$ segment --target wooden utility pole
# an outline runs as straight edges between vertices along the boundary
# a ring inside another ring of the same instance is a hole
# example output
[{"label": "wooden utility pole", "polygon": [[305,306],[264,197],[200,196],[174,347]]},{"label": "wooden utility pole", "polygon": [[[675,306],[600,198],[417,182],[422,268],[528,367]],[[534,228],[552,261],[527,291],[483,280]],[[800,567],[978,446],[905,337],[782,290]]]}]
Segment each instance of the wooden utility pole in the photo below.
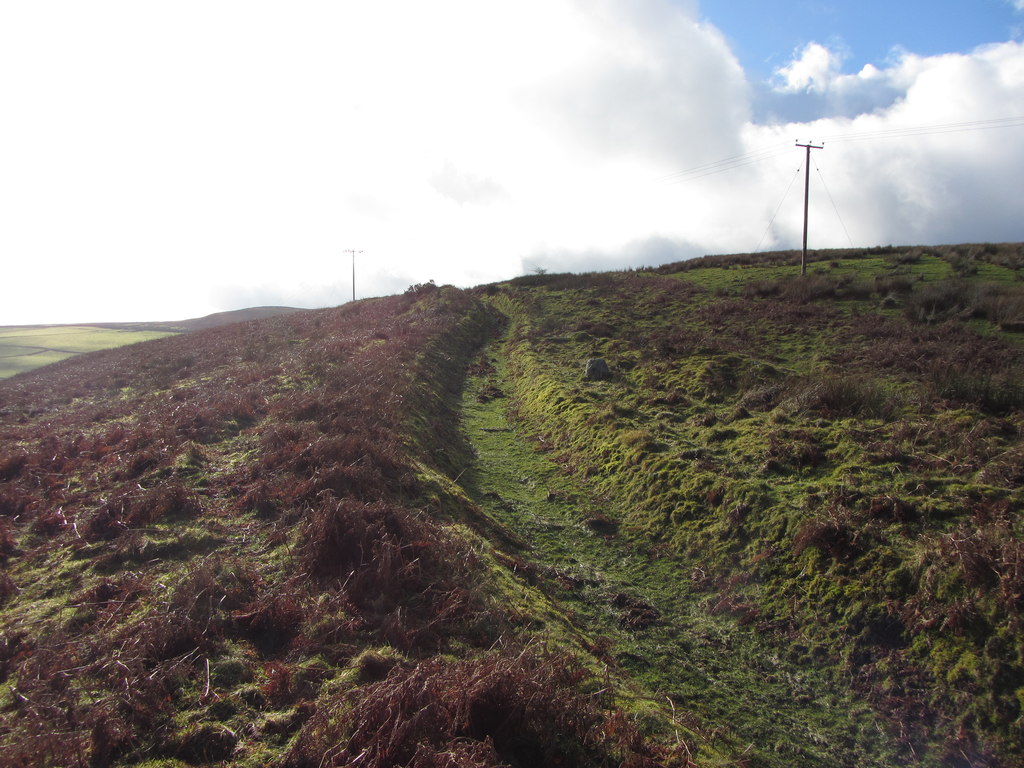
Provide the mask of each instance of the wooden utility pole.
[{"label": "wooden utility pole", "polygon": [[795,145],[806,149],[805,179],[804,213],[803,226],[803,236],[801,262],[801,276],[806,275],[806,262],[807,248],[808,226],[809,181],[809,166],[811,149],[821,149],[824,145],[815,145],[809,142],[806,144],[800,144],[799,141]]},{"label": "wooden utility pole", "polygon": [[352,258],[352,299],[354,302],[356,297],[355,288],[355,257],[357,253],[362,253],[365,251],[351,249],[347,249],[343,251],[351,254]]}]

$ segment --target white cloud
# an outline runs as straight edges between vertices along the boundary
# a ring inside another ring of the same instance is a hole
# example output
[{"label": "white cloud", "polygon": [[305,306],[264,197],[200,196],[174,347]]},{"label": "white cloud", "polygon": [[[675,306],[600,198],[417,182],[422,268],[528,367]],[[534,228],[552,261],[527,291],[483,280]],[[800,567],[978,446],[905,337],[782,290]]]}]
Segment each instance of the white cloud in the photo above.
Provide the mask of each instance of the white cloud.
[{"label": "white cloud", "polygon": [[520,272],[527,273],[539,268],[552,272],[582,272],[624,269],[658,265],[687,259],[703,255],[705,251],[698,245],[676,238],[653,236],[651,237],[619,244],[613,249],[604,249],[597,247],[579,249],[555,248],[541,248],[522,258]]},{"label": "white cloud", "polygon": [[[824,91],[845,96],[883,83],[897,95],[889,105],[851,116],[825,117],[810,123],[752,127],[749,140],[752,144],[796,134],[825,141],[825,149],[815,154],[840,214],[856,243],[926,243],[1016,240],[1024,239],[1024,203],[1016,190],[1024,165],[1024,122],[1005,130],[988,130],[996,119],[1020,115],[1013,106],[1024,102],[1024,45],[1011,42],[983,47],[969,54],[953,54],[924,58],[903,54],[890,68],[854,76],[834,75]],[[827,194],[819,189],[814,229],[821,246],[841,246],[849,244]],[[780,228],[779,242],[795,242],[798,220]],[[821,182],[815,173],[812,184]]]},{"label": "white cloud", "polygon": [[737,148],[733,127],[749,119],[748,88],[742,71],[720,33],[712,27],[702,25],[663,0],[644,0],[637,2],[606,2],[596,5],[602,10],[584,17],[585,42],[571,67],[547,73],[545,93],[551,113],[564,125],[566,141],[583,141],[593,150],[608,155],[678,163],[696,162],[709,153],[729,153]]},{"label": "white cloud", "polygon": [[[891,64],[843,74],[841,55],[821,45],[808,46],[781,73],[769,94],[751,86],[718,30],[697,21],[697,4],[652,0],[529,0],[499,5],[459,0],[342,3],[318,0],[287,7],[267,2],[181,0],[172,7],[111,0],[90,3],[0,4],[0,97],[7,116],[0,127],[0,250],[7,258],[0,323],[177,318],[253,303],[321,305],[348,300],[351,289],[346,247],[365,250],[356,267],[358,295],[390,292],[427,279],[471,286],[533,269],[588,269],[649,264],[707,252],[750,250],[756,245],[800,159],[798,153],[678,185],[658,180],[673,172],[803,138],[1002,117],[1024,102],[1024,53],[1017,42],[991,46],[968,54],[925,58],[895,51]],[[995,133],[975,132],[832,143],[816,155],[850,232],[858,243],[1024,239],[1018,181],[1024,174],[1020,128]],[[846,244],[827,199],[813,201],[812,242],[822,246]],[[799,215],[784,207],[768,240],[786,248],[798,241]]]},{"label": "white cloud", "polygon": [[468,203],[486,205],[502,199],[507,196],[507,192],[493,179],[461,170],[449,161],[438,171],[430,177],[430,183],[440,194],[462,205]]},{"label": "white cloud", "polygon": [[926,60],[899,48],[892,50],[889,65],[882,69],[870,63],[854,74],[842,73],[844,54],[818,43],[809,43],[793,61],[777,70],[769,89],[761,88],[755,97],[757,118],[762,121],[811,120],[819,117],[836,116],[853,117],[889,107],[902,98],[926,65]]},{"label": "white cloud", "polygon": [[798,92],[807,91],[821,93],[827,90],[838,76],[841,68],[842,60],[839,54],[816,42],[812,42],[805,47],[798,57],[785,66],[778,69],[776,74],[780,82],[779,89],[785,92]]}]

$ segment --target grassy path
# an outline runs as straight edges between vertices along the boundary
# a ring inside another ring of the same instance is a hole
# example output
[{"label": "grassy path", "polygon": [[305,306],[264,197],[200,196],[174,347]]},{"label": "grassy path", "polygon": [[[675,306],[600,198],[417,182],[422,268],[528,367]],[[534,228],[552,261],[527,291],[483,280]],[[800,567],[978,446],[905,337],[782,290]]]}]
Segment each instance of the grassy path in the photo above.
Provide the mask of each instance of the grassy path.
[{"label": "grassy path", "polygon": [[507,418],[507,400],[500,396],[479,401],[481,390],[502,390],[503,367],[498,345],[488,351],[494,365],[491,375],[471,378],[463,399],[463,425],[478,461],[461,481],[483,510],[525,544],[513,555],[530,563],[541,589],[561,604],[579,627],[641,685],[651,699],[693,716],[694,731],[702,735],[707,765],[722,764],[717,755],[731,752],[747,766],[890,766],[906,759],[867,705],[850,697],[841,681],[828,680],[821,671],[796,664],[753,629],[709,610],[714,598],[697,590],[680,564],[651,554],[614,531],[606,503],[589,495],[586,488],[563,473],[519,431],[522,426]]}]

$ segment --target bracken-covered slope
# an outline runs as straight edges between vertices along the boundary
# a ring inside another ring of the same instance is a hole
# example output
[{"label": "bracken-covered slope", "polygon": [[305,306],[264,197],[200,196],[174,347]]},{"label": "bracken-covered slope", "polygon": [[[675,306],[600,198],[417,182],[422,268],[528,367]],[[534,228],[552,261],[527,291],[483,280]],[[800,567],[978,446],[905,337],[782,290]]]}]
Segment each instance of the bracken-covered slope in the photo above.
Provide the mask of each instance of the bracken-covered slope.
[{"label": "bracken-covered slope", "polygon": [[489,549],[469,528],[476,511],[449,478],[466,459],[454,407],[470,354],[496,325],[494,311],[463,292],[426,286],[401,296],[193,334],[81,358],[7,381],[0,390],[0,750],[4,766],[68,766],[224,764],[262,766],[448,766],[649,764],[686,761],[681,749],[646,742],[627,716],[608,705],[586,665],[568,653],[532,640],[526,619],[504,610],[509,589],[488,575]]},{"label": "bracken-covered slope", "polygon": [[[530,276],[469,291],[418,285],[403,295],[221,328],[78,358],[0,383],[0,755],[11,766],[560,766],[1020,765],[1024,742],[1024,549],[1021,526],[1024,407],[1022,248],[1004,245],[824,253],[801,278],[792,254],[708,258],[638,273]],[[584,362],[594,356],[610,363],[611,379],[584,380]]]}]

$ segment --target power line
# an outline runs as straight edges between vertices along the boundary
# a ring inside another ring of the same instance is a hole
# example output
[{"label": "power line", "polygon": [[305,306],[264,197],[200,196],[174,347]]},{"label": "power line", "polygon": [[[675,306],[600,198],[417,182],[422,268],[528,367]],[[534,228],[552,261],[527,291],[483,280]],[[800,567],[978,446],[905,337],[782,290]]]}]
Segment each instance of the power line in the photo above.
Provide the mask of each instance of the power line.
[{"label": "power line", "polygon": [[922,126],[911,126],[873,131],[854,132],[841,134],[835,134],[823,137],[826,141],[833,143],[890,138],[899,138],[926,135],[934,135],[950,133],[1018,127],[1024,127],[1024,116],[928,125]]},{"label": "power line", "polygon": [[775,221],[781,208],[788,196],[793,184],[800,173],[800,168],[798,167],[791,179],[778,205],[754,251],[755,253],[760,251],[760,247]]},{"label": "power line", "polygon": [[658,180],[670,183],[679,183],[751,165],[786,154],[785,148],[789,146],[787,141],[756,151],[745,153],[702,165],[682,171],[663,176]]},{"label": "power line", "polygon": [[852,248],[854,244],[836,204],[834,199],[825,181],[824,177],[816,162],[815,167],[824,188],[831,202],[837,217]]},{"label": "power line", "polygon": [[[949,133],[1024,127],[1024,116],[1000,118],[950,123],[944,123],[869,131],[842,133],[823,136],[821,142],[837,143],[943,134]],[[759,149],[707,163],[660,177],[659,181],[670,183],[682,183],[747,166],[787,154],[788,142],[783,142]]]}]

